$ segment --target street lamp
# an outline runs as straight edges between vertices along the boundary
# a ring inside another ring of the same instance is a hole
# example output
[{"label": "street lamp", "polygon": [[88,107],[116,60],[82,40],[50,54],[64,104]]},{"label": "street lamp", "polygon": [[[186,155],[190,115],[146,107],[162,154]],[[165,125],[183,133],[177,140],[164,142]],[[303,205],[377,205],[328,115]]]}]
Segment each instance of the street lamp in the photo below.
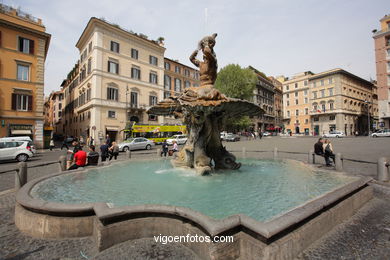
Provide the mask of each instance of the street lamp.
[{"label": "street lamp", "polygon": [[368,138],[370,135],[370,113],[369,106],[370,102],[367,100],[363,101],[366,103],[367,109],[368,125]]}]

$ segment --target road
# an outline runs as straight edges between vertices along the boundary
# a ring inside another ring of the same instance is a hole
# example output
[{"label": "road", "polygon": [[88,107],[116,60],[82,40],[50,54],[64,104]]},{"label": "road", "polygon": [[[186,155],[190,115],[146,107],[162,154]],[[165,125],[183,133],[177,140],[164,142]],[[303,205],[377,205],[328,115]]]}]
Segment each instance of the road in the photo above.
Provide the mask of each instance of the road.
[{"label": "road", "polygon": [[[280,151],[285,151],[302,153],[306,153],[313,148],[313,146],[317,139],[313,137],[263,137],[265,138],[250,141],[242,139],[241,141],[224,143],[229,151],[235,151],[236,156],[241,156],[243,147],[245,147],[248,157],[263,158],[272,158],[274,146]],[[390,157],[390,138],[349,137],[347,138],[335,138],[331,139],[335,151],[340,153],[346,158],[368,161],[375,163],[379,157]],[[348,173],[372,176],[376,176],[376,165],[372,164],[351,162],[346,160],[344,162],[344,168]],[[61,155],[66,155],[65,149],[61,151],[57,148],[52,151],[48,150],[40,150],[37,156],[28,161],[28,167],[52,161],[57,161]],[[59,171],[59,165],[54,164],[36,168],[29,168],[28,175],[29,180]],[[14,172],[0,174],[0,192],[14,187]],[[150,156],[157,156],[156,149],[148,151],[145,150],[132,152],[134,158],[140,158]],[[280,157],[307,161],[307,154],[292,154],[280,153]],[[0,172],[15,169],[17,166],[17,162],[0,162]],[[318,158],[317,163],[323,163],[323,158]],[[121,153],[119,157],[123,159],[125,153]],[[260,153],[250,151],[270,151]]]}]

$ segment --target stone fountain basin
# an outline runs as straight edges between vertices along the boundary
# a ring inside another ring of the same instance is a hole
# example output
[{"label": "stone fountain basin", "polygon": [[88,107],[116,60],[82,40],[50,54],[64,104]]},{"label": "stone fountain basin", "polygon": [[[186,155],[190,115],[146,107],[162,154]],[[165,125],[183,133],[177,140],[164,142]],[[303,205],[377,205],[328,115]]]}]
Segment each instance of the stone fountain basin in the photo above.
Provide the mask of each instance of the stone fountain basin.
[{"label": "stone fountain basin", "polygon": [[185,244],[203,259],[222,259],[226,257],[248,259],[276,259],[293,258],[316,240],[325,234],[338,224],[352,216],[361,207],[373,197],[372,189],[368,184],[372,179],[368,177],[361,177],[341,187],[326,193],[269,220],[264,222],[256,220],[243,214],[237,214],[221,219],[214,219],[194,210],[184,207],[160,205],[143,205],[114,207],[106,203],[89,203],[71,204],[51,202],[32,197],[30,193],[34,186],[47,179],[64,174],[81,174],[90,170],[90,168],[67,172],[60,172],[30,181],[18,191],[16,198],[15,221],[16,226],[23,232],[33,237],[46,238],[66,238],[73,237],[94,236],[99,250],[104,250],[114,245],[128,240],[163,235],[183,235],[192,234],[212,236],[229,235],[234,237],[234,243],[189,243]]}]

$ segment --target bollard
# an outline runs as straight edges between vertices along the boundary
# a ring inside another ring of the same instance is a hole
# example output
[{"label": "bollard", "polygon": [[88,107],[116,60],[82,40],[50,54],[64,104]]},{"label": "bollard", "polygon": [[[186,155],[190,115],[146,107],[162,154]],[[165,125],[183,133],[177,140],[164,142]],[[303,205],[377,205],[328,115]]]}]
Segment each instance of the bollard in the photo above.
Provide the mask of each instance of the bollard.
[{"label": "bollard", "polygon": [[388,181],[390,180],[389,175],[389,169],[388,164],[385,157],[381,157],[378,159],[377,172],[377,177],[378,181]]},{"label": "bollard", "polygon": [[67,160],[66,156],[60,156],[59,159],[59,170],[62,171],[66,171],[67,162],[66,158]]},{"label": "bollard", "polygon": [[246,149],[244,146],[242,149],[242,157],[245,158],[246,158]]},{"label": "bollard", "polygon": [[277,159],[278,155],[278,151],[277,147],[274,147],[273,155],[273,159]]},{"label": "bollard", "polygon": [[315,155],[313,150],[310,150],[308,154],[308,164],[315,164]]},{"label": "bollard", "polygon": [[132,151],[128,150],[126,152],[126,157],[127,159],[131,159],[131,152]]},{"label": "bollard", "polygon": [[27,163],[25,162],[22,162],[18,163],[18,169],[16,170],[15,181],[15,189],[16,191],[20,189],[21,187],[27,183]]},{"label": "bollard", "polygon": [[343,164],[342,157],[341,153],[336,153],[335,158],[335,167],[336,171],[343,171]]}]

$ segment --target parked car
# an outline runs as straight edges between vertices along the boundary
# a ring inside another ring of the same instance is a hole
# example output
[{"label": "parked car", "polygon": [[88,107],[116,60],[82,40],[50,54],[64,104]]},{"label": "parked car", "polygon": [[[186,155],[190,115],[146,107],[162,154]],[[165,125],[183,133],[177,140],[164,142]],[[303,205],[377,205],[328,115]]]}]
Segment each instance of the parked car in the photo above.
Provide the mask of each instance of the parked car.
[{"label": "parked car", "polygon": [[390,129],[383,129],[385,130],[380,130],[376,132],[371,134],[372,137],[390,137]]},{"label": "parked car", "polygon": [[156,144],[152,141],[142,137],[138,137],[136,138],[131,138],[126,140],[121,143],[118,144],[120,152],[121,151],[135,150],[144,149],[149,150],[153,148],[155,145]]},{"label": "parked car", "polygon": [[33,154],[34,156],[37,153],[36,148],[32,141],[32,139],[28,136],[17,136],[13,137],[6,137],[0,138],[0,142],[11,141],[25,141],[29,142],[29,144],[31,151]]},{"label": "parked car", "polygon": [[271,136],[272,134],[269,132],[264,132],[263,135],[263,137]]},{"label": "parked car", "polygon": [[221,132],[220,134],[220,138],[221,140],[225,140],[227,135],[231,133],[223,132]]},{"label": "parked car", "polygon": [[323,137],[328,138],[334,137],[338,138],[345,137],[345,136],[344,132],[340,131],[331,131],[327,134],[324,134]]},{"label": "parked car", "polygon": [[234,134],[228,134],[227,136],[226,134],[225,141],[229,142],[233,142],[240,141],[240,137],[238,135]]},{"label": "parked car", "polygon": [[175,135],[170,138],[166,140],[166,141],[168,145],[172,145],[174,140],[175,141],[176,141],[178,145],[181,144],[185,144],[187,141],[188,137],[185,135]]},{"label": "parked car", "polygon": [[31,141],[21,141],[23,140],[18,141],[0,140],[0,160],[16,160],[20,162],[22,162],[26,161],[34,155],[32,151],[31,145]]}]

